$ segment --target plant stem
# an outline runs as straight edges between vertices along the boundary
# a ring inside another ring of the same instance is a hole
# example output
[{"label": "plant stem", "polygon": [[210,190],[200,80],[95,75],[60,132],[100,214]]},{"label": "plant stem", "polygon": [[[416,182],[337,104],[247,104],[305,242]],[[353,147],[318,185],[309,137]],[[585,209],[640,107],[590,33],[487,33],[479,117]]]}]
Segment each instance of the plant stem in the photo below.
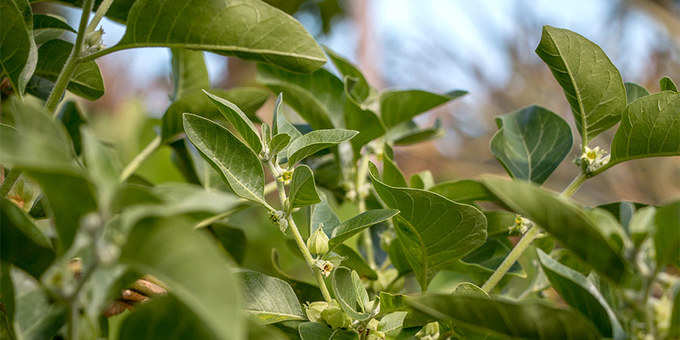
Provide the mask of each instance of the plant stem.
[{"label": "plant stem", "polygon": [[99,23],[103,18],[107,12],[113,2],[113,0],[103,0],[97,9],[93,18],[88,25],[86,29],[86,33],[89,33],[94,31]]},{"label": "plant stem", "polygon": [[[507,256],[500,265],[483,285],[481,288],[489,294],[501,280],[507,272],[529,246],[540,234],[540,229],[537,225],[533,225],[524,235]],[[570,197],[578,190],[588,177],[583,173],[581,173],[575,177],[569,185],[564,189],[560,195],[564,197]]]},{"label": "plant stem", "polygon": [[[305,261],[314,274],[324,299],[328,302],[332,300],[321,271],[315,267],[314,260],[294,220],[289,212],[286,212],[286,220],[291,231],[294,239]],[[283,182],[281,174],[270,158],[267,163],[275,179],[278,191],[280,202],[283,210],[286,210],[287,200],[284,182]]]},{"label": "plant stem", "polygon": [[79,62],[80,55],[82,51],[82,47],[86,32],[88,19],[93,7],[94,0],[85,0],[83,4],[79,27],[75,42],[70,54],[67,59],[57,79],[54,87],[45,104],[46,109],[50,112],[55,112],[57,106]]},{"label": "plant stem", "polygon": [[7,173],[0,189],[0,197],[5,197],[10,191],[19,178],[22,172],[16,169],[10,169]]},{"label": "plant stem", "polygon": [[157,136],[128,164],[122,172],[119,179],[121,183],[123,182],[136,171],[143,162],[155,151],[161,146],[161,137]]},{"label": "plant stem", "polygon": [[539,235],[540,229],[535,225],[529,229],[503,261],[481,288],[489,294],[501,280],[506,273],[529,246],[537,237]]},{"label": "plant stem", "polygon": [[[369,159],[367,155],[363,155],[360,159],[356,174],[355,183],[355,188],[358,201],[358,205],[359,213],[362,213],[366,211],[365,197],[362,192],[362,187],[364,186],[366,177],[368,170]],[[366,228],[363,232],[362,238],[368,264],[372,269],[376,269],[377,265],[376,265],[371,232],[370,233],[370,228]]]},{"label": "plant stem", "polygon": [[78,309],[77,304],[74,300],[68,305],[68,320],[67,324],[68,340],[78,340]]}]

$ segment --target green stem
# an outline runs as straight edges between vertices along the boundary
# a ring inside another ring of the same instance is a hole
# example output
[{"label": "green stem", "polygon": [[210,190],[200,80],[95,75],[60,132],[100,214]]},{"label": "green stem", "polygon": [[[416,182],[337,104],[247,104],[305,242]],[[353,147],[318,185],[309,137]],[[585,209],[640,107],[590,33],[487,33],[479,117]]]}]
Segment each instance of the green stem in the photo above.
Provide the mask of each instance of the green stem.
[{"label": "green stem", "polygon": [[503,261],[500,265],[483,285],[481,288],[486,292],[489,293],[493,290],[507,272],[529,246],[540,234],[540,229],[535,225],[529,229]]},{"label": "green stem", "polygon": [[87,24],[90,13],[92,11],[94,0],[85,0],[83,4],[78,32],[75,43],[57,79],[54,87],[45,104],[46,109],[50,112],[55,112],[57,106],[79,62],[79,58],[82,51],[83,40],[86,34]]},{"label": "green stem", "polygon": [[99,23],[103,18],[109,9],[111,5],[113,2],[113,0],[103,0],[97,9],[93,18],[88,25],[86,31],[86,33],[90,33],[94,31]]},{"label": "green stem", "polygon": [[[529,246],[540,234],[540,230],[537,225],[533,225],[524,235],[507,256],[500,265],[483,285],[481,288],[486,292],[489,293],[493,290],[507,272]],[[580,173],[562,192],[560,195],[564,197],[570,197],[578,190],[588,177],[584,173]]]},{"label": "green stem", "polygon": [[119,181],[123,182],[134,173],[149,156],[161,146],[161,137],[157,136],[125,167],[120,176]]},{"label": "green stem", "polygon": [[78,340],[78,307],[76,301],[72,301],[68,307],[68,324],[67,328],[68,334],[68,340]]},{"label": "green stem", "polygon": [[16,169],[10,169],[7,173],[0,189],[0,197],[5,197],[10,191],[19,178],[22,172]]},{"label": "green stem", "polygon": [[[365,197],[362,192],[361,188],[364,186],[368,170],[369,159],[367,155],[363,155],[360,159],[356,174],[355,183],[355,188],[358,201],[358,205],[359,213],[362,213],[366,211]],[[372,269],[376,269],[377,265],[376,265],[372,239],[370,228],[366,228],[363,232],[363,243],[366,253],[367,262]]]},{"label": "green stem", "polygon": [[[286,212],[286,220],[291,231],[294,239],[305,261],[314,274],[322,294],[324,298],[327,302],[331,302],[332,299],[321,272],[314,264],[315,261],[310,252],[295,222],[290,213]],[[270,158],[267,163],[275,179],[278,191],[280,202],[283,210],[286,210],[287,200],[285,186],[281,176],[282,175]]]}]

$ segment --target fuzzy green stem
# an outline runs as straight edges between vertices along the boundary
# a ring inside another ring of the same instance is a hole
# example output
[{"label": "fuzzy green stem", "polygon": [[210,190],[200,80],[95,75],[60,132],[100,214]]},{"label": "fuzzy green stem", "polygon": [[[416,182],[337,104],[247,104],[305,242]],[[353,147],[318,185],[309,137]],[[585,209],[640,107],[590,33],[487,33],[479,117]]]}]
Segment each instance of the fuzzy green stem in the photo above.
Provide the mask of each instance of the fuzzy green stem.
[{"label": "fuzzy green stem", "polygon": [[535,225],[529,229],[503,261],[500,265],[483,285],[481,288],[486,292],[489,293],[493,290],[507,272],[529,246],[538,236],[540,231],[538,227]]},{"label": "fuzzy green stem", "polygon": [[157,136],[128,164],[122,172],[119,179],[121,183],[123,182],[134,173],[149,156],[161,146],[161,137]]},{"label": "fuzzy green stem", "polygon": [[86,33],[90,33],[94,31],[99,23],[103,18],[108,11],[110,7],[113,2],[113,0],[103,0],[97,9],[93,18],[88,25],[86,31]]},{"label": "fuzzy green stem", "polygon": [[[355,188],[358,201],[358,205],[359,213],[362,213],[366,211],[366,207],[365,198],[362,192],[362,187],[364,186],[368,170],[369,159],[367,155],[363,155],[360,159],[356,174],[355,183]],[[363,232],[363,243],[366,253],[367,262],[372,269],[376,269],[375,254],[374,255],[373,243],[370,228],[366,228]]]},{"label": "fuzzy green stem", "polygon": [[16,169],[10,169],[7,173],[0,189],[0,197],[5,197],[10,191],[21,175],[21,171],[20,171]]},{"label": "fuzzy green stem", "polygon": [[85,0],[83,4],[79,27],[75,42],[70,54],[67,59],[57,79],[54,87],[45,104],[46,109],[50,112],[55,112],[56,108],[59,103],[61,98],[64,93],[69,82],[79,62],[80,55],[82,51],[82,47],[86,32],[89,15],[93,8],[94,0]]},{"label": "fuzzy green stem", "polygon": [[[314,274],[322,294],[324,298],[327,302],[331,302],[332,299],[321,272],[314,264],[314,260],[291,214],[287,212],[286,215],[286,220],[296,243],[305,261]],[[270,158],[267,163],[275,179],[278,191],[280,202],[283,210],[286,210],[287,200],[285,186],[281,176],[282,175]]]},{"label": "fuzzy green stem", "polygon": [[562,191],[561,195],[565,197],[569,197],[573,195],[588,178],[586,174],[582,173],[580,174],[574,178],[570,184]]},{"label": "fuzzy green stem", "polygon": [[78,340],[78,308],[77,304],[74,300],[68,307],[68,321],[67,325],[68,339],[71,340]]}]

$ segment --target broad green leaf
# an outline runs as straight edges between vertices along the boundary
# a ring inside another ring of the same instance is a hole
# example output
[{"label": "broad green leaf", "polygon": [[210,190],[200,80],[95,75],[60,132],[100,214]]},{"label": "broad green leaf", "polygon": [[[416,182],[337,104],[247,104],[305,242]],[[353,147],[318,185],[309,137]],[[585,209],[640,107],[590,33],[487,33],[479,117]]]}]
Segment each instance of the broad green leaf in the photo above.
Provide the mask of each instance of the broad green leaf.
[{"label": "broad green leaf", "polygon": [[201,90],[210,88],[210,80],[203,52],[177,48],[171,48],[172,75],[174,88],[174,92],[173,96],[174,100],[180,99],[188,94],[197,92]]},{"label": "broad green leaf", "polygon": [[455,181],[448,181],[437,184],[428,190],[441,195],[453,201],[461,203],[471,203],[477,201],[493,201],[497,200],[491,192],[486,187],[483,183],[475,180],[459,180]]},{"label": "broad green leaf", "polygon": [[81,134],[80,127],[87,123],[87,118],[80,108],[79,104],[76,101],[70,100],[61,104],[61,108],[58,115],[59,120],[62,122],[72,141],[74,149],[77,155],[80,155],[82,148]]},{"label": "broad green leaf", "polygon": [[382,181],[386,184],[395,187],[408,187],[405,177],[393,159],[384,154],[383,161],[383,166]]},{"label": "broad green leaf", "polygon": [[415,309],[428,314],[439,320],[450,320],[465,328],[501,337],[537,339],[600,339],[601,337],[592,323],[574,311],[556,308],[540,302],[514,302],[491,298],[467,296],[441,295],[434,294],[411,298],[407,298],[406,303]]},{"label": "broad green leaf", "polygon": [[621,339],[625,338],[625,334],[614,312],[601,294],[592,282],[578,272],[557,262],[539,249],[537,251],[539,260],[543,270],[551,285],[570,306],[579,311],[598,328],[601,334],[606,337],[612,337],[615,339]]},{"label": "broad green leaf", "polygon": [[583,148],[595,137],[600,133],[610,128],[618,122],[626,106],[626,93],[620,73],[599,46],[580,35],[571,31],[548,26],[544,26],[541,40],[535,52],[548,66],[562,88],[572,110],[578,130],[582,138]]},{"label": "broad green leaf", "polygon": [[[342,76],[342,78],[346,80],[349,77],[355,79],[354,83],[350,90],[346,87],[346,94],[351,98],[357,101],[358,104],[362,104],[369,96],[374,94],[375,90],[370,86],[361,72],[357,67],[350,62],[327,47],[323,47],[326,53],[335,67]],[[365,106],[360,109],[366,110]],[[348,83],[345,81],[345,87]]]},{"label": "broad green leaf", "polygon": [[19,96],[22,96],[25,88],[35,69],[38,59],[37,49],[32,34],[33,20],[31,8],[27,0],[5,0],[0,3],[0,38],[2,48],[0,50],[0,70],[7,75],[11,85]]},{"label": "broad green leaf", "polygon": [[629,228],[629,233],[635,247],[640,247],[645,240],[654,233],[654,220],[656,212],[656,208],[652,206],[648,206],[635,211],[630,220]]},{"label": "broad green leaf", "polygon": [[629,104],[641,97],[643,97],[649,95],[649,92],[643,87],[642,86],[635,83],[629,82],[624,83],[627,99],[627,104]]},{"label": "broad green leaf", "polygon": [[343,116],[344,90],[342,81],[325,69],[321,69],[309,74],[292,73],[272,66],[260,64],[257,70],[257,82],[266,86],[275,93],[283,93],[286,102],[314,129],[327,129],[335,127],[339,128],[344,127]]},{"label": "broad green leaf", "polygon": [[632,159],[651,157],[671,156],[680,155],[680,131],[677,127],[680,122],[680,95],[673,92],[662,92],[640,98],[629,105],[624,112],[618,129],[614,137],[611,148],[611,160],[609,166]]},{"label": "broad green leaf", "polygon": [[676,85],[671,78],[667,77],[662,77],[659,82],[661,91],[667,91],[678,92],[677,86]]},{"label": "broad green leaf", "polygon": [[324,299],[320,290],[319,287],[309,283],[297,280],[282,270],[280,264],[278,251],[274,247],[271,254],[272,265],[277,273],[278,273],[280,278],[284,279],[292,288],[300,303],[304,303],[316,301],[320,301]]},{"label": "broad green leaf", "polygon": [[397,311],[384,315],[380,320],[378,326],[378,330],[384,333],[388,336],[395,336],[399,334],[403,326],[404,321],[407,316],[408,312],[401,311]]},{"label": "broad green leaf", "polygon": [[572,144],[571,130],[568,124],[558,115],[542,107],[535,105],[495,118],[499,129],[490,142],[491,151],[512,177],[519,179],[531,181],[538,184],[542,184],[560,164],[571,150]]},{"label": "broad green leaf", "polygon": [[279,93],[276,99],[274,108],[273,112],[272,127],[272,135],[285,134],[289,135],[291,139],[295,139],[303,134],[292,124],[288,121],[281,111],[281,106],[283,103],[283,94]]},{"label": "broad green leaf", "polygon": [[472,283],[468,282],[461,282],[455,287],[453,294],[457,296],[485,297],[489,297],[488,293],[487,293],[482,289],[476,285]]},{"label": "broad green leaf", "polygon": [[342,223],[325,199],[321,201],[323,202],[317,204],[312,207],[312,211],[310,221],[310,236],[318,227],[323,227],[324,232],[330,237],[334,229]]},{"label": "broad green leaf", "polygon": [[156,297],[147,303],[142,304],[132,313],[123,320],[120,327],[118,339],[123,340],[137,340],[168,339],[172,338],[183,339],[220,339],[196,314],[178,299],[172,296]]},{"label": "broad green leaf", "polygon": [[48,268],[55,258],[55,253],[47,237],[37,228],[26,214],[17,206],[7,199],[0,198],[0,236],[0,257],[5,267],[10,263],[22,269],[35,278],[39,279],[42,273]]},{"label": "broad green leaf", "polygon": [[386,127],[391,128],[401,123],[406,122],[418,115],[445,103],[467,94],[466,91],[457,90],[444,94],[437,94],[420,90],[397,90],[393,91],[385,91],[380,94],[380,115]]},{"label": "broad green leaf", "polygon": [[276,323],[289,320],[305,320],[306,318],[303,313],[301,306],[291,286],[283,280],[252,271],[245,271],[238,274],[241,281],[241,285],[243,289],[244,305],[246,312],[264,324]]},{"label": "broad green leaf", "polygon": [[484,211],[487,221],[487,233],[489,238],[494,236],[505,235],[509,234],[509,229],[515,225],[516,214],[504,211]]},{"label": "broad green leaf", "polygon": [[654,217],[654,226],[653,237],[657,263],[660,269],[661,267],[668,264],[680,267],[680,200],[658,208]]},{"label": "broad green leaf", "polygon": [[[164,114],[162,120],[162,138],[165,143],[179,139],[183,133],[182,120],[182,114],[187,112],[196,114],[213,120],[222,118],[219,111],[209,98],[200,90],[188,93],[184,93],[182,97],[177,100],[170,105]],[[265,102],[269,95],[266,90],[250,87],[237,87],[226,90],[218,89],[211,89],[210,92],[215,94],[232,102],[242,109],[251,120],[257,120],[255,113]]]},{"label": "broad green leaf", "polygon": [[410,177],[409,183],[410,187],[418,189],[427,190],[434,186],[434,178],[432,174],[429,170],[425,170],[415,174]]},{"label": "broad green leaf", "polygon": [[242,264],[245,256],[247,243],[246,237],[244,231],[241,229],[233,227],[223,223],[213,223],[208,228],[213,236],[217,239],[225,250],[238,265]]},{"label": "broad green leaf", "polygon": [[300,161],[317,152],[348,140],[355,136],[357,133],[356,131],[340,129],[323,129],[321,130],[315,130],[299,137],[291,141],[287,150],[288,158],[288,166],[292,167]]},{"label": "broad green leaf", "polygon": [[33,35],[36,45],[40,45],[50,40],[57,39],[62,36],[66,32],[77,33],[67,22],[65,18],[52,14],[48,13],[46,14],[37,14],[33,16]]},{"label": "broad green leaf", "polygon": [[172,216],[170,215],[197,213],[203,212],[212,215],[229,211],[233,209],[238,209],[245,201],[229,193],[213,190],[207,190],[197,185],[186,183],[165,183],[153,187],[150,191],[154,196],[163,200],[164,205],[155,209],[153,216]]},{"label": "broad green leaf", "polygon": [[430,281],[439,270],[443,269],[449,264],[461,258],[484,243],[486,239],[486,220],[483,214],[473,206],[453,202],[437,194],[419,189],[399,188],[389,186],[378,180],[377,168],[371,162],[370,167],[370,174],[375,190],[387,207],[400,210],[400,214],[394,218],[397,239],[402,245],[408,261],[413,269],[424,292]]},{"label": "broad green leaf", "polygon": [[51,303],[49,298],[41,288],[35,288],[25,292],[17,294],[16,301],[15,320],[17,333],[20,335],[20,339],[33,340],[52,339],[66,323],[67,317],[67,310],[65,306],[61,304]]},{"label": "broad green leaf", "polygon": [[324,324],[319,323],[315,322],[307,322],[300,324],[298,329],[301,340],[326,340],[331,339],[334,332],[334,330]]},{"label": "broad green leaf", "polygon": [[[250,60],[272,63],[293,71],[308,72],[316,70],[325,63],[326,59],[321,49],[301,24],[285,13],[260,1],[243,0],[226,3],[222,0],[198,0],[168,3],[162,0],[144,0],[134,2],[127,18],[127,26],[124,36],[114,48],[118,50],[142,47],[177,47],[204,50],[226,55],[231,55]],[[182,20],[182,18],[191,18],[191,20]]]},{"label": "broad green leaf", "polygon": [[121,251],[121,262],[129,265],[135,270],[155,276],[168,286],[168,291],[197,316],[218,339],[237,339],[245,334],[241,312],[241,300],[238,293],[239,289],[237,282],[229,270],[230,265],[213,240],[203,233],[192,231],[191,224],[181,218],[173,217],[164,219],[158,218],[148,218],[143,220],[134,227]]},{"label": "broad green leaf", "polygon": [[290,195],[289,199],[290,209],[311,205],[321,202],[321,200],[315,186],[313,172],[307,165],[301,165],[295,168],[290,186]]},{"label": "broad green leaf", "polygon": [[[478,265],[490,271],[496,270],[507,256],[513,248],[513,244],[506,237],[500,236],[502,237],[487,238],[487,241],[482,245],[461,259],[463,263]],[[520,276],[524,276],[520,262],[515,262],[509,270],[508,274],[514,274]]]},{"label": "broad green leaf", "polygon": [[277,154],[285,149],[288,145],[291,139],[290,135],[284,133],[280,133],[272,137],[272,139],[270,143],[270,152],[273,154]]},{"label": "broad green leaf", "polygon": [[351,268],[357,272],[360,277],[364,277],[370,280],[377,280],[377,275],[376,271],[371,268],[366,262],[362,256],[349,246],[342,244],[339,244],[332,250],[343,258],[341,265],[346,267]]},{"label": "broad green leaf", "polygon": [[386,135],[386,139],[393,142],[394,145],[403,146],[415,144],[438,138],[444,135],[445,131],[442,127],[441,119],[437,118],[431,127],[422,128],[417,125],[413,120],[402,123],[390,129]]},{"label": "broad green leaf", "polygon": [[590,264],[593,268],[616,282],[621,282],[627,269],[627,264],[622,256],[600,231],[591,218],[584,210],[571,201],[552,192],[543,189],[532,183],[519,181],[510,181],[496,177],[489,176],[481,180],[496,197],[513,211],[532,221],[549,233],[566,248],[571,250],[584,261]]},{"label": "broad green leaf", "polygon": [[[363,109],[352,100],[345,100],[344,107],[344,117],[345,127],[359,132],[357,136],[351,140],[352,146],[355,156],[359,155],[362,147],[372,141],[384,135],[386,131],[386,129],[380,118],[376,114],[376,113],[368,109]],[[345,94],[348,98],[350,95],[347,82],[348,78],[345,81]]]},{"label": "broad green leaf", "polygon": [[[38,50],[38,60],[34,76],[41,77],[53,82],[55,82],[65,63],[70,53],[73,46],[71,43],[62,40],[56,39],[47,42],[40,46]],[[90,100],[94,100],[100,98],[104,93],[104,85],[101,73],[97,64],[93,61],[88,61],[77,65],[73,75],[67,86],[67,89],[77,95]]]},{"label": "broad green leaf", "polygon": [[384,221],[394,216],[400,212],[394,209],[372,209],[364,212],[344,222],[333,229],[329,242],[329,246],[331,250],[351,237],[373,225]]},{"label": "broad green leaf", "polygon": [[368,294],[361,281],[357,272],[345,267],[339,267],[333,271],[331,279],[334,295],[336,299],[344,311],[353,319],[363,321],[371,317],[371,310],[368,309],[369,305],[369,299]]},{"label": "broad green leaf", "polygon": [[82,129],[83,149],[82,157],[91,180],[95,184],[98,194],[98,200],[103,204],[108,204],[109,201],[119,183],[119,177],[123,167],[114,149],[98,140],[94,133],[84,126]]},{"label": "broad green leaf", "polygon": [[235,128],[246,143],[256,154],[259,154],[262,149],[262,143],[259,135],[257,129],[244,112],[235,104],[223,98],[221,98],[204,90],[203,92],[208,96],[213,103],[219,110],[229,123]]},{"label": "broad green leaf", "polygon": [[597,206],[597,208],[603,209],[611,213],[620,223],[628,231],[630,221],[636,209],[644,206],[643,204],[627,201],[622,201],[620,202],[614,202],[601,205]]},{"label": "broad green leaf", "polygon": [[264,171],[260,161],[253,151],[239,140],[227,129],[209,120],[196,115],[184,114],[184,127],[188,138],[193,143],[203,156],[214,168],[220,172],[235,194],[247,199],[266,205],[263,195],[264,189]]},{"label": "broad green leaf", "polygon": [[406,295],[396,294],[391,294],[383,291],[379,293],[380,301],[381,313],[407,312],[407,314],[403,321],[403,327],[408,328],[418,326],[423,326],[433,320],[432,317],[419,311],[414,309],[406,303]]}]

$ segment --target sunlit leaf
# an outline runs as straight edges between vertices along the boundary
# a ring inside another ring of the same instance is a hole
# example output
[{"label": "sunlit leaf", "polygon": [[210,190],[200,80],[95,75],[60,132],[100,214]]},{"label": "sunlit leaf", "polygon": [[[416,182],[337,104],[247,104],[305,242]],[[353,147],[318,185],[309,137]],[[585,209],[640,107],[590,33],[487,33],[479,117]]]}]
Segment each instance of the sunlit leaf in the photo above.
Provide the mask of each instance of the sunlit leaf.
[{"label": "sunlit leaf", "polygon": [[238,274],[243,288],[244,304],[244,309],[251,315],[266,324],[276,323],[288,320],[306,320],[297,298],[290,285],[283,280],[252,271],[245,271]]},{"label": "sunlit leaf", "polygon": [[229,123],[235,128],[246,143],[256,154],[259,154],[262,149],[262,142],[255,126],[241,109],[235,104],[225,99],[206,91],[204,92],[216,106]]},{"label": "sunlit leaf", "polygon": [[302,165],[295,168],[290,186],[290,192],[289,203],[291,209],[315,204],[321,202],[321,200],[315,186],[313,171],[307,165]]},{"label": "sunlit leaf", "polygon": [[629,104],[635,100],[641,97],[643,97],[649,95],[649,92],[643,87],[642,86],[635,83],[629,82],[625,82],[624,85],[626,90],[627,102]]},{"label": "sunlit leaf", "polygon": [[172,75],[173,79],[174,91],[173,99],[177,100],[191,93],[210,88],[210,80],[203,52],[177,48],[172,48],[171,52]]},{"label": "sunlit leaf", "polygon": [[670,77],[662,77],[659,82],[661,91],[667,91],[678,92],[677,86],[676,85]]},{"label": "sunlit leaf", "polygon": [[315,130],[299,137],[291,141],[287,149],[288,159],[288,166],[291,167],[307,157],[317,152],[348,140],[355,136],[357,133],[356,131],[340,129],[325,129],[323,130]]},{"label": "sunlit leaf", "polygon": [[371,226],[386,220],[394,216],[398,213],[398,210],[390,209],[372,209],[364,212],[346,221],[334,228],[329,241],[329,246],[331,250],[351,237]]}]

